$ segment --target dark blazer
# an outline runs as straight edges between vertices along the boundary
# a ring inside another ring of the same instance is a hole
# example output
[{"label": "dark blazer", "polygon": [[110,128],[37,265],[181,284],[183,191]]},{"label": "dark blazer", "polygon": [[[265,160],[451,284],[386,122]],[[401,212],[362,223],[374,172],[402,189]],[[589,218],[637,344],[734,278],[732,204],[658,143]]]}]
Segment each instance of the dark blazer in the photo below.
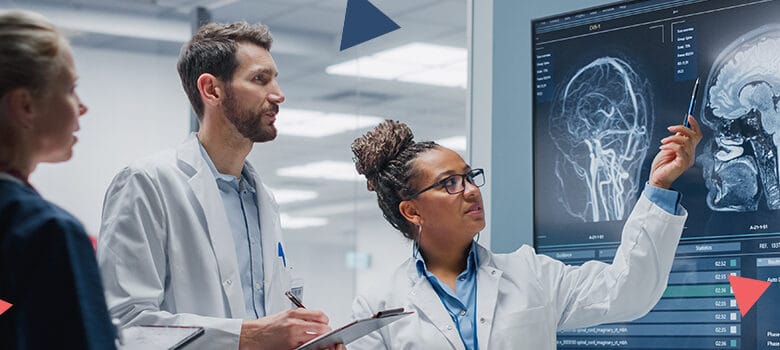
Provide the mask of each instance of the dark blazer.
[{"label": "dark blazer", "polygon": [[0,179],[0,298],[14,305],[0,316],[0,349],[115,349],[114,341],[115,331],[108,313],[93,247],[81,224],[72,216],[59,207],[45,200],[31,187],[5,179]]}]

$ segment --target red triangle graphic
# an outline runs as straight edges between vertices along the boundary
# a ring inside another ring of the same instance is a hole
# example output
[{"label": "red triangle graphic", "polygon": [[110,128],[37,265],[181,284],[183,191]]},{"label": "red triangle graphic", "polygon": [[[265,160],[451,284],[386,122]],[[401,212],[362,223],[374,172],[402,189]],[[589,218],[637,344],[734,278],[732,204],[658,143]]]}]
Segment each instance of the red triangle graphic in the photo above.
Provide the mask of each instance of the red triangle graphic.
[{"label": "red triangle graphic", "polygon": [[742,316],[744,317],[747,313],[766,290],[770,286],[770,282],[735,276],[729,275],[728,278]]},{"label": "red triangle graphic", "polygon": [[1,315],[13,306],[9,303],[4,301],[5,300],[0,299],[0,315]]}]

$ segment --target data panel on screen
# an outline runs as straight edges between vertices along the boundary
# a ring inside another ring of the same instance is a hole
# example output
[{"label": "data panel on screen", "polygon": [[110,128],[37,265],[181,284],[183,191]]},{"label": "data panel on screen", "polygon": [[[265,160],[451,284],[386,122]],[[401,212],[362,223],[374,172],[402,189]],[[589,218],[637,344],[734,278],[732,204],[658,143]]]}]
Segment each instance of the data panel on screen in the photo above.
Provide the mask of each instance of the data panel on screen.
[{"label": "data panel on screen", "polygon": [[780,288],[770,288],[746,316],[741,316],[728,282],[729,274],[775,282],[780,280],[780,106],[780,0],[749,1],[649,0],[625,2],[533,20],[534,215],[534,238],[537,251],[575,265],[591,259],[612,261],[624,222],[643,189],[661,139],[669,134],[665,127],[683,122],[696,78],[701,80],[694,115],[700,123],[704,137],[697,150],[695,165],[672,185],[683,194],[681,204],[690,212],[667,288],[661,302],[646,316],[633,322],[559,332],[558,347],[567,349],[780,349]]}]

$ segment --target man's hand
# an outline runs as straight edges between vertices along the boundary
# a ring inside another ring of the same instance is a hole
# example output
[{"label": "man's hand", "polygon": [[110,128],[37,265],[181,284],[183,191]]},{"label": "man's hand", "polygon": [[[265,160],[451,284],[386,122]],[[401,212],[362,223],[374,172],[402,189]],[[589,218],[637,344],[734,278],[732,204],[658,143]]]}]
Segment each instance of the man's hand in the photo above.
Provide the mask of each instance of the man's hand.
[{"label": "man's hand", "polygon": [[322,334],[329,332],[331,329],[328,325],[329,320],[323,312],[297,308],[254,320],[244,321],[241,329],[239,349],[244,350],[269,349],[293,349]]},{"label": "man's hand", "polygon": [[689,114],[688,119],[690,124],[690,128],[680,125],[668,126],[668,130],[674,134],[661,140],[660,150],[653,161],[648,182],[652,185],[660,188],[669,189],[672,183],[686,170],[694,164],[695,158],[695,148],[702,138],[698,122]]}]

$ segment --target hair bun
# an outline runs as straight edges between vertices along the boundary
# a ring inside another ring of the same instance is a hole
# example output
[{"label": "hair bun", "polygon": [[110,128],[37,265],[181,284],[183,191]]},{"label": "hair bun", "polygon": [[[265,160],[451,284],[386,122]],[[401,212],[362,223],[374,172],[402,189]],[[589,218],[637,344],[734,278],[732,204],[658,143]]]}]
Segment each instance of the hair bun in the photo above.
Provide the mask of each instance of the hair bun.
[{"label": "hair bun", "polygon": [[354,157],[356,169],[359,174],[365,175],[369,182],[369,190],[373,190],[373,178],[391,161],[397,158],[400,153],[409,146],[414,144],[412,131],[406,124],[392,120],[385,120],[373,129],[362,136],[354,140],[351,147]]}]

